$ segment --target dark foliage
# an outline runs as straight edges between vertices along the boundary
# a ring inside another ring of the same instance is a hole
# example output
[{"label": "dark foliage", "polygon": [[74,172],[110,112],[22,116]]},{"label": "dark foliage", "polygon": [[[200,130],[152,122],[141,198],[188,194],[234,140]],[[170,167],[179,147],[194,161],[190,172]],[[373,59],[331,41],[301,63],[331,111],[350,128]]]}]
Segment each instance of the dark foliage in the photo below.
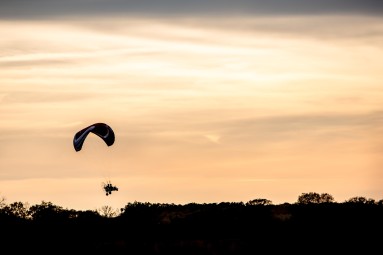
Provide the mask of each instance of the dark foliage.
[{"label": "dark foliage", "polygon": [[379,248],[382,239],[383,215],[383,206],[381,201],[377,202],[359,197],[353,198],[341,203],[334,202],[330,194],[304,193],[298,199],[298,203],[273,205],[268,199],[255,199],[246,203],[230,202],[200,204],[192,203],[183,205],[143,203],[139,202],[129,203],[122,209],[120,214],[114,217],[101,216],[97,211],[78,211],[65,209],[47,202],[29,207],[20,202],[9,205],[3,204],[0,210],[1,243],[13,253],[26,252],[31,253],[36,252],[53,254],[57,252],[75,254],[79,253],[94,254],[108,253],[117,254],[175,254],[179,255],[198,254],[273,254],[283,252],[298,254],[324,253],[328,254],[354,252],[369,254]]}]

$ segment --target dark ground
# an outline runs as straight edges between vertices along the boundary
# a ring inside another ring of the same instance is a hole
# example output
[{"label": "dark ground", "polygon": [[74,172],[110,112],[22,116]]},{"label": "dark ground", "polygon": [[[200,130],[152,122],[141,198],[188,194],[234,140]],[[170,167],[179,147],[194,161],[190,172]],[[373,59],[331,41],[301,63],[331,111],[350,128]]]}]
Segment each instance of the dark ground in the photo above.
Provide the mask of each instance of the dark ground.
[{"label": "dark ground", "polygon": [[383,240],[383,205],[378,205],[335,203],[307,205],[292,204],[274,205],[245,205],[236,203],[175,205],[143,204],[137,203],[125,208],[119,216],[111,218],[101,216],[91,211],[82,212],[46,209],[34,211],[34,219],[24,219],[3,214],[0,220],[1,235],[0,244],[6,254],[32,253],[67,254],[158,254],[177,255],[231,254],[235,255],[250,254],[279,254],[283,252],[291,254],[345,254],[350,252],[360,254],[379,254]]}]

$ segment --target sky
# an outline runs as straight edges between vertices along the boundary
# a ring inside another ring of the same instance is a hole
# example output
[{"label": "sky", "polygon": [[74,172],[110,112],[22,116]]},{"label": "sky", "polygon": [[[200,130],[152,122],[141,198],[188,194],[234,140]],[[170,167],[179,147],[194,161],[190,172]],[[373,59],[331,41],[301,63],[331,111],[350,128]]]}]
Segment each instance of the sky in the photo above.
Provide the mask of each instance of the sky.
[{"label": "sky", "polygon": [[[259,198],[269,199],[273,204],[294,203],[303,192],[330,193],[338,203],[357,196],[379,200],[383,198],[383,2],[378,0],[355,1],[345,0],[322,1],[306,0],[171,1],[71,0],[66,1],[46,0],[13,0],[0,3],[0,171],[0,195],[7,203],[21,202],[33,205],[46,201],[68,209],[92,210],[107,206],[122,208],[130,202],[169,203],[179,204],[196,203],[244,202]],[[110,148],[97,136],[89,134],[80,152],[74,151],[73,138],[76,132],[96,122],[107,123],[115,131],[116,141]],[[102,189],[102,183],[109,181],[120,189],[107,197]]]}]

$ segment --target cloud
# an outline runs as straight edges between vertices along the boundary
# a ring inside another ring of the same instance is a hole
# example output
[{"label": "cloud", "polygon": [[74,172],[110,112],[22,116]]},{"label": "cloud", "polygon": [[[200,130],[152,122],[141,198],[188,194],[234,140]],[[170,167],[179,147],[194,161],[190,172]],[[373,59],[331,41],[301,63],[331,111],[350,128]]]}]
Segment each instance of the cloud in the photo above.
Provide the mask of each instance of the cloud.
[{"label": "cloud", "polygon": [[190,1],[164,0],[160,1],[138,0],[125,1],[121,0],[69,0],[65,1],[53,0],[38,0],[34,1],[16,0],[7,0],[0,3],[0,17],[10,19],[29,18],[71,16],[117,14],[148,15],[166,15],[177,16],[182,15],[233,14],[241,14],[245,13],[255,15],[305,14],[342,13],[347,13],[369,15],[381,15],[383,12],[383,2],[375,0],[367,0],[363,1],[355,0],[321,0],[323,1],[307,0],[272,0],[268,1],[254,0],[240,0],[236,1],[220,0],[207,1],[201,0]]},{"label": "cloud", "polygon": [[232,120],[225,122],[216,123],[215,129],[219,131],[228,143],[254,144],[255,141],[258,145],[273,142],[281,142],[295,140],[316,140],[327,139],[325,140],[338,139],[355,140],[366,139],[372,131],[383,124],[382,121],[383,112],[372,112],[361,114],[321,114],[317,115],[313,114],[305,115],[273,116],[269,117],[246,119]]},{"label": "cloud", "polygon": [[208,134],[203,136],[205,137],[210,141],[214,143],[219,144],[220,142],[221,137],[219,135],[213,134]]},{"label": "cloud", "polygon": [[15,107],[15,104],[43,104],[47,103],[48,104],[61,102],[65,102],[70,103],[76,101],[80,101],[93,99],[100,100],[102,97],[102,93],[98,93],[96,92],[92,93],[88,92],[64,91],[55,92],[53,91],[37,91],[27,90],[23,91],[17,91],[13,92],[0,96],[1,103],[8,104],[13,107]]}]

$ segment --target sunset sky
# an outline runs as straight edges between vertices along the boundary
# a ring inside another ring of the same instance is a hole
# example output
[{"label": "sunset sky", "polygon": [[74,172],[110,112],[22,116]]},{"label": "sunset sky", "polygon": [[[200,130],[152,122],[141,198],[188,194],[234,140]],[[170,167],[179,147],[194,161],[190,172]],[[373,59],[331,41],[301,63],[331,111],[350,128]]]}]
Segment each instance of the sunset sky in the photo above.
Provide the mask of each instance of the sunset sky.
[{"label": "sunset sky", "polygon": [[[120,209],[130,202],[171,203],[180,204],[193,203],[245,202],[258,198],[270,199],[273,204],[296,202],[299,195],[309,192],[330,193],[338,203],[357,195],[378,200],[383,199],[383,0],[333,0],[280,0],[194,1],[50,0],[21,1],[13,0],[0,2],[0,197],[6,198],[6,203],[26,202],[32,205],[46,201],[70,209],[96,209],[106,205]],[[104,122],[111,126],[116,136],[116,142],[108,148],[97,135],[89,135],[80,152],[73,149],[73,135],[81,129],[96,122]],[[105,196],[101,186],[107,179],[120,188],[110,196]]]}]

